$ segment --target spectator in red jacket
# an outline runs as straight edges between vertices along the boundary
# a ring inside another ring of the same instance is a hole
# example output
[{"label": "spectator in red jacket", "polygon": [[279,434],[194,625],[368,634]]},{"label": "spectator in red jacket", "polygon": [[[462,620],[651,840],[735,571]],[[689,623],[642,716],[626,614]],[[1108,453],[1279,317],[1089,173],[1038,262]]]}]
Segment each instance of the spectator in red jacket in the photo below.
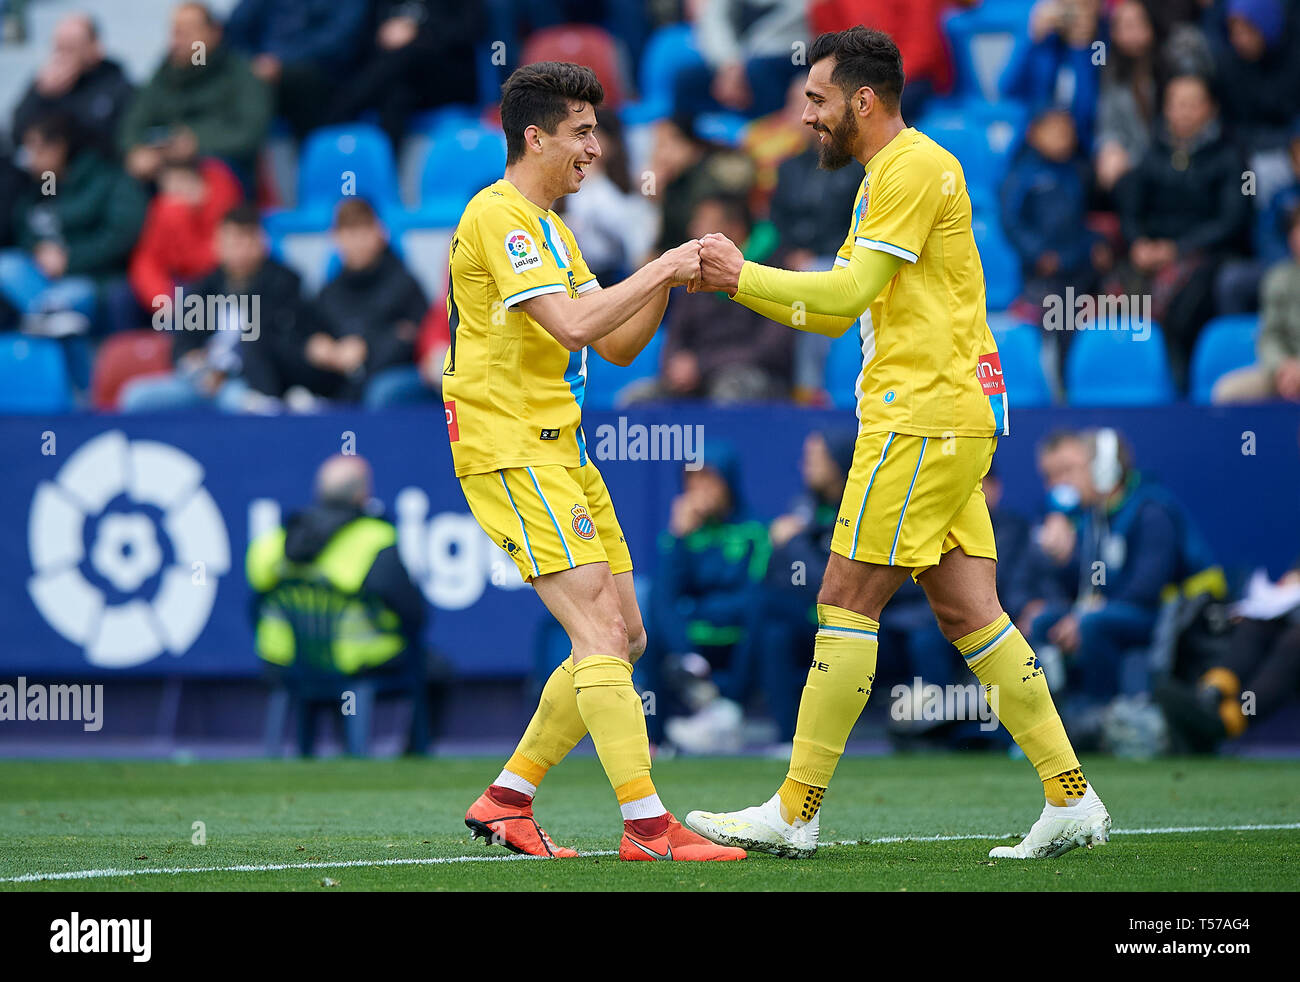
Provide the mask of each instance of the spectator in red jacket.
[{"label": "spectator in red jacket", "polygon": [[241,185],[228,167],[215,158],[168,164],[160,174],[160,192],[149,206],[141,236],[129,262],[128,279],[134,296],[143,308],[152,312],[156,296],[172,297],[177,286],[203,277],[216,268],[215,234],[222,217],[243,198]]},{"label": "spectator in red jacket", "polygon": [[889,34],[901,51],[906,79],[900,112],[905,120],[915,119],[931,95],[948,93],[952,83],[951,56],[941,24],[941,17],[950,8],[975,6],[980,0],[814,0],[809,9],[811,35],[840,30],[859,25],[881,30]]}]

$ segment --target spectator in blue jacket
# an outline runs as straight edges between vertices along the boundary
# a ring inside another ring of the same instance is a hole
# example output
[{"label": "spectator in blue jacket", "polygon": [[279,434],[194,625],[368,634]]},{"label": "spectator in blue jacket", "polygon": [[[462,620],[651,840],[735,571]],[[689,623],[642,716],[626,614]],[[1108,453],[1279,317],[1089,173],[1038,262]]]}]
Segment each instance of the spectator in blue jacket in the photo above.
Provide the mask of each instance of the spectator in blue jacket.
[{"label": "spectator in blue jacket", "polygon": [[1207,544],[1180,503],[1169,492],[1137,471],[1127,445],[1112,429],[1082,433],[1061,433],[1048,438],[1040,452],[1040,467],[1050,491],[1051,509],[1036,533],[1036,546],[1058,572],[1061,583],[1074,583],[1073,601],[1038,603],[1027,606],[1020,616],[1030,619],[1030,640],[1050,671],[1058,653],[1064,660],[1067,694],[1064,711],[1076,717],[1105,704],[1121,692],[1124,656],[1151,643],[1160,607],[1176,590],[1191,589],[1194,584],[1208,584],[1216,590],[1222,580]]},{"label": "spectator in blue jacket", "polygon": [[1289,258],[1288,240],[1291,216],[1300,205],[1300,115],[1292,121],[1287,147],[1292,181],[1272,195],[1265,211],[1257,220],[1259,224],[1256,237],[1256,244],[1260,259],[1259,280],[1265,268]]},{"label": "spectator in blue jacket", "polygon": [[1300,85],[1300,35],[1294,25],[1288,30],[1286,5],[1280,0],[1228,0],[1225,13],[1227,43],[1219,45],[1216,54],[1216,71],[1224,119],[1242,149],[1248,152],[1275,149],[1284,142],[1287,127],[1295,112]]},{"label": "spectator in blue jacket", "polygon": [[1050,107],[1067,109],[1074,120],[1080,143],[1090,153],[1099,97],[1099,69],[1095,60],[1099,38],[1099,0],[1041,0],[1031,11],[1028,34],[1018,38],[1010,60],[1000,80],[1001,94],[1025,102],[1033,114]]},{"label": "spectator in blue jacket", "polygon": [[333,91],[345,73],[357,63],[371,24],[368,0],[241,0],[225,24],[224,35],[230,46],[248,56],[254,74],[274,89],[277,114],[285,118],[299,138],[322,122]]},{"label": "spectator in blue jacket", "polygon": [[725,730],[729,739],[739,740],[740,708],[747,682],[737,671],[737,656],[757,588],[766,572],[771,549],[765,524],[747,518],[739,483],[739,462],[733,449],[725,443],[707,443],[700,468],[684,471],[682,491],[672,502],[667,532],[661,535],[659,565],[651,596],[653,667],[669,681],[658,688],[658,715],[669,716],[695,710],[694,731],[664,727],[671,740],[686,749],[697,749],[690,737],[699,729]]},{"label": "spectator in blue jacket", "polygon": [[1002,228],[1019,256],[1024,284],[1023,302],[1037,308],[1047,295],[1061,295],[1070,285],[1080,293],[1091,289],[1090,237],[1084,228],[1088,195],[1087,166],[1079,151],[1072,117],[1062,109],[1048,109],[1032,121],[1024,147],[1011,166],[1000,191]]}]

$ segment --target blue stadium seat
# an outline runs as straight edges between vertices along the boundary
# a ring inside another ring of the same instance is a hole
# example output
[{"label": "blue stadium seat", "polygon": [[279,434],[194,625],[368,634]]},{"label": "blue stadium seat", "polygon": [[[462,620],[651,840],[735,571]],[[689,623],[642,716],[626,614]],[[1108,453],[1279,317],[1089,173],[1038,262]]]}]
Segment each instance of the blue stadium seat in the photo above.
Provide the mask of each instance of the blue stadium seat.
[{"label": "blue stadium seat", "polygon": [[56,413],[73,409],[72,391],[63,349],[57,340],[12,334],[0,335],[0,413]]},{"label": "blue stadium seat", "polygon": [[992,311],[1005,310],[1020,293],[1022,284],[1019,258],[1007,240],[996,217],[984,212],[978,212],[973,217],[972,226],[985,276],[987,308]]},{"label": "blue stadium seat", "polygon": [[397,173],[391,145],[383,132],[373,125],[355,123],[323,128],[313,132],[306,140],[299,169],[298,203],[300,208],[323,204],[332,208],[344,192],[343,175],[349,173],[355,176],[354,193],[380,207],[399,204]]},{"label": "blue stadium seat", "polygon": [[468,201],[480,190],[499,178],[505,167],[506,148],[504,135],[499,130],[474,122],[441,129],[435,134],[421,173],[419,207],[414,210],[409,223],[429,227],[454,226]]},{"label": "blue stadium seat", "polygon": [[855,325],[839,337],[832,341],[826,358],[824,388],[830,397],[833,407],[841,409],[857,409],[856,383],[862,369],[862,343],[860,327]]},{"label": "blue stadium seat", "polygon": [[616,408],[619,394],[632,383],[656,377],[659,373],[664,331],[656,333],[631,366],[623,367],[607,362],[592,350],[587,351],[587,385],[585,391],[584,408],[601,410]]},{"label": "blue stadium seat", "polygon": [[277,241],[287,235],[323,232],[331,226],[334,210],[346,191],[368,200],[380,212],[400,207],[399,185],[394,157],[387,137],[375,126],[361,122],[319,129],[309,136],[304,145],[298,169],[297,208],[270,213],[263,219],[268,235]]},{"label": "blue stadium seat", "polygon": [[998,189],[1006,173],[1011,157],[1019,149],[1027,124],[1027,113],[1021,104],[1008,102],[991,104],[975,101],[936,100],[927,110],[916,126],[959,159],[965,174],[973,205],[977,209],[996,207]]},{"label": "blue stadium seat", "polygon": [[1008,401],[1012,411],[1021,407],[1050,406],[1053,402],[1052,391],[1043,371],[1041,335],[1037,327],[1023,323],[1014,323],[1004,328],[994,327],[993,332],[998,349],[1005,383],[1008,391]]},{"label": "blue stadium seat", "polygon": [[1071,339],[1065,365],[1066,387],[1069,404],[1073,406],[1139,406],[1165,404],[1175,400],[1175,391],[1169,366],[1163,334],[1158,325],[1150,324],[1150,335],[1143,340],[1131,330],[1090,330],[1077,332]]},{"label": "blue stadium seat", "polygon": [[965,98],[982,98],[992,103],[999,99],[998,81],[1010,59],[1016,38],[1026,33],[1029,12],[1034,0],[987,0],[974,9],[953,14],[946,19],[943,26],[952,48],[955,75],[954,95]]},{"label": "blue stadium seat", "polygon": [[622,114],[623,121],[629,125],[652,122],[670,115],[672,105],[672,88],[675,77],[684,67],[703,62],[694,41],[690,24],[671,24],[659,28],[650,36],[643,50],[638,78],[640,101],[626,106]]},{"label": "blue stadium seat", "polygon": [[409,134],[421,134],[432,136],[447,128],[473,124],[479,118],[479,112],[475,107],[461,104],[451,104],[434,109],[420,112],[411,116],[408,125]]},{"label": "blue stadium seat", "polygon": [[1191,363],[1190,397],[1195,404],[1210,404],[1212,388],[1221,376],[1229,372],[1256,363],[1256,341],[1259,327],[1257,315],[1253,314],[1218,316],[1205,325],[1197,340]]}]

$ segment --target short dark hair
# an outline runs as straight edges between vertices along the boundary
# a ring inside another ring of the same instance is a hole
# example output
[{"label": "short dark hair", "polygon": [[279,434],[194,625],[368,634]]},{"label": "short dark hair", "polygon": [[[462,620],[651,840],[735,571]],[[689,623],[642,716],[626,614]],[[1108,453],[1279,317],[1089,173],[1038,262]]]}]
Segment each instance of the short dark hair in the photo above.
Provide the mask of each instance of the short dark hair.
[{"label": "short dark hair", "polygon": [[70,160],[86,143],[86,132],[77,119],[65,110],[55,110],[44,115],[37,117],[26,125],[20,135],[20,139],[33,131],[46,143],[62,143]]},{"label": "short dark hair", "polygon": [[373,207],[365,198],[354,196],[349,196],[342,199],[336,209],[334,219],[334,228],[339,229],[347,227],[366,226],[377,224],[378,217]]},{"label": "short dark hair", "polygon": [[831,79],[848,97],[862,87],[870,87],[888,110],[897,111],[905,81],[901,55],[897,46],[887,33],[859,25],[840,31],[820,34],[814,41],[809,54],[809,65],[814,64],[828,57],[836,59]]},{"label": "short dark hair", "polygon": [[564,62],[540,62],[520,67],[512,73],[502,87],[501,119],[507,142],[507,164],[513,164],[524,156],[524,133],[528,126],[536,125],[548,133],[555,133],[559,125],[568,116],[570,102],[584,102],[597,109],[603,100],[603,88],[593,71],[585,66]]},{"label": "short dark hair", "polygon": [[248,202],[241,202],[228,210],[221,219],[221,225],[232,225],[243,228],[256,228],[260,229],[261,225],[260,217],[256,206]]}]

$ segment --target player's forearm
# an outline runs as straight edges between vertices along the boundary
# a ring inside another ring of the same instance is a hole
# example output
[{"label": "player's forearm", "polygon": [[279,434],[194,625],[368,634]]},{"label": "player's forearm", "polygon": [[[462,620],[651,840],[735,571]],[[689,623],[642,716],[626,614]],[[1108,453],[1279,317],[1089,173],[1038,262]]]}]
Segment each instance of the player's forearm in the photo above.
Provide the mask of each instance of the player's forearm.
[{"label": "player's forearm", "polygon": [[741,292],[737,292],[732,299],[772,321],[794,329],[834,338],[843,335],[855,322],[857,318],[814,313],[810,313],[801,307],[795,307],[764,299]]},{"label": "player's forearm", "polygon": [[898,270],[904,260],[887,253],[858,246],[854,250],[848,265],[817,272],[794,272],[747,262],[742,266],[737,293],[814,313],[855,319],[867,308]]},{"label": "player's forearm", "polygon": [[571,300],[566,325],[556,336],[569,350],[577,351],[606,337],[621,327],[659,292],[671,286],[671,269],[665,264],[655,261],[641,268],[626,279],[611,287],[592,291],[575,300]]},{"label": "player's forearm", "polygon": [[650,300],[615,330],[592,345],[605,360],[620,366],[628,366],[650,341],[662,320],[670,291],[669,286],[664,286],[651,296]]}]

